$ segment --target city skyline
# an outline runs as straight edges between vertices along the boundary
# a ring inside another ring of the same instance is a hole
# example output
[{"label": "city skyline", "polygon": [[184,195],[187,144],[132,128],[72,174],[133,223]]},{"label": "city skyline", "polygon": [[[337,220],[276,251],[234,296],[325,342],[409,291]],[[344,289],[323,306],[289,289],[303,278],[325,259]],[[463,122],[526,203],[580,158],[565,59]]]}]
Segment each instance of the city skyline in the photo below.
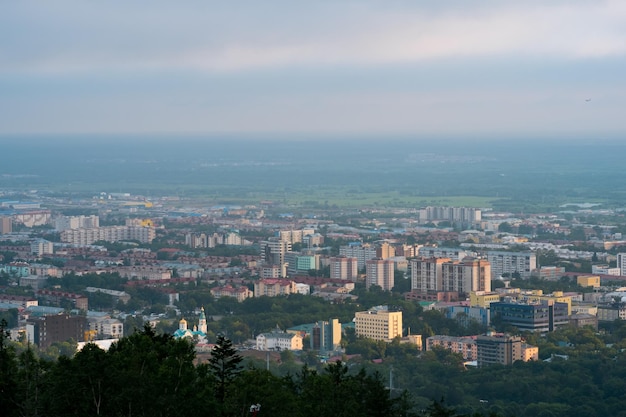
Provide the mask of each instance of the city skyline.
[{"label": "city skyline", "polygon": [[0,136],[27,134],[203,133],[359,135],[387,135],[471,137],[560,137],[619,138],[626,130],[621,111],[626,107],[626,81],[622,75],[626,57],[626,4],[616,1],[486,2],[431,4],[427,2],[318,2],[306,5],[280,1],[225,4],[216,2],[150,3],[150,8],[118,2],[94,5],[73,1],[3,4],[0,19]]}]

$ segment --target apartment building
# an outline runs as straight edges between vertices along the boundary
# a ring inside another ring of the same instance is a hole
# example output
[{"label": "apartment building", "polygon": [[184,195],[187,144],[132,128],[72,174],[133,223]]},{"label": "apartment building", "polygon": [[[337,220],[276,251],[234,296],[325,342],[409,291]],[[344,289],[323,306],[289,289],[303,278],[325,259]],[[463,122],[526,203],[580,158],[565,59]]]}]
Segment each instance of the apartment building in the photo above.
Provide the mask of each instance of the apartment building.
[{"label": "apartment building", "polygon": [[356,281],[358,276],[358,263],[357,258],[353,257],[334,257],[330,259],[330,275],[331,279],[338,279],[345,280]]},{"label": "apartment building", "polygon": [[412,291],[419,293],[438,292],[456,292],[462,294],[468,294],[473,291],[491,291],[491,274],[490,263],[484,259],[467,257],[460,261],[454,261],[449,258],[418,258],[411,260],[411,285]]},{"label": "apartment building", "polygon": [[626,276],[626,253],[618,253],[617,256],[617,262],[616,266],[620,269],[620,275],[622,276]]},{"label": "apartment building", "polygon": [[269,351],[274,350],[278,351],[289,350],[293,351],[295,350],[303,350],[303,338],[300,334],[283,332],[279,328],[272,332],[259,334],[256,338],[256,349],[262,351]]},{"label": "apartment building", "polygon": [[385,291],[392,291],[394,284],[394,263],[392,260],[384,259],[375,259],[366,261],[366,288],[369,289],[370,287],[375,285],[380,287]]},{"label": "apartment building", "polygon": [[509,365],[518,360],[538,360],[538,348],[523,343],[520,336],[513,336],[501,334],[490,333],[486,335],[481,335],[476,338],[477,348],[477,363],[478,367],[483,367],[495,364]]},{"label": "apartment building", "polygon": [[54,222],[56,231],[61,232],[65,230],[85,229],[98,228],[99,226],[99,216],[95,215],[87,216],[80,215],[82,216],[61,216],[56,218]]},{"label": "apartment building", "polygon": [[462,355],[464,360],[470,361],[474,361],[478,359],[476,336],[468,336],[458,337],[443,335],[434,335],[426,339],[426,350],[429,351],[437,347],[439,347]]},{"label": "apartment building", "polygon": [[72,229],[62,231],[60,235],[62,242],[78,245],[89,245],[98,241],[117,242],[115,241],[135,240],[144,243],[151,243],[156,236],[156,232],[153,227],[131,226],[107,226],[88,229]]},{"label": "apartment building", "polygon": [[245,299],[253,297],[253,293],[247,286],[234,287],[230,285],[215,287],[210,290],[212,295],[216,298],[227,297],[231,297],[235,298],[239,302],[243,302]]},{"label": "apartment building", "polygon": [[519,274],[521,278],[526,279],[530,278],[532,272],[537,268],[536,257],[535,253],[531,252],[515,252],[493,251],[486,252],[487,259],[490,263],[491,267],[491,279],[497,279],[505,274],[511,275],[515,274]]},{"label": "apartment building", "polygon": [[443,221],[458,222],[471,224],[480,223],[482,217],[480,208],[460,207],[430,206],[418,210],[419,223],[425,223],[435,221]]},{"label": "apartment building", "polygon": [[379,306],[369,310],[355,313],[355,328],[357,336],[369,338],[375,340],[390,341],[397,337],[402,337],[402,311],[391,311],[385,306]]},{"label": "apartment building", "polygon": [[5,216],[0,216],[0,235],[3,234],[7,234],[12,233],[12,221],[11,217]]},{"label": "apartment building", "polygon": [[35,344],[41,349],[46,349],[56,342],[64,342],[72,339],[76,341],[80,341],[84,339],[85,332],[88,328],[85,316],[73,316],[66,314],[60,314],[58,315],[51,315],[40,317],[33,317],[28,319],[26,325],[26,333],[28,341]]},{"label": "apartment building", "polygon": [[284,295],[288,295],[296,292],[296,284],[294,281],[283,279],[262,279],[254,283],[254,297],[268,296],[272,297]]},{"label": "apartment building", "polygon": [[357,266],[359,270],[365,267],[365,262],[368,260],[375,259],[377,256],[376,252],[376,248],[368,244],[363,244],[359,243],[353,243],[339,248],[339,253],[341,257],[356,258],[357,260]]}]

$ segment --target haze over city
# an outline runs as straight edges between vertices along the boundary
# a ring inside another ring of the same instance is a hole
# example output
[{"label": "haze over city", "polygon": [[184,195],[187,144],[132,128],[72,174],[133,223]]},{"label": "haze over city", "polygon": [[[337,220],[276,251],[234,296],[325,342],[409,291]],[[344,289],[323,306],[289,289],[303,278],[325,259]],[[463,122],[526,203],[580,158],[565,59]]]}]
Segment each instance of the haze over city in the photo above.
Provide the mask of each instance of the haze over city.
[{"label": "haze over city", "polygon": [[282,134],[379,135],[493,137],[619,138],[626,130],[622,111],[626,105],[626,4],[622,1],[575,1],[373,2],[206,2],[94,3],[61,0],[53,2],[3,2],[0,14],[0,136],[19,134],[204,133]]}]

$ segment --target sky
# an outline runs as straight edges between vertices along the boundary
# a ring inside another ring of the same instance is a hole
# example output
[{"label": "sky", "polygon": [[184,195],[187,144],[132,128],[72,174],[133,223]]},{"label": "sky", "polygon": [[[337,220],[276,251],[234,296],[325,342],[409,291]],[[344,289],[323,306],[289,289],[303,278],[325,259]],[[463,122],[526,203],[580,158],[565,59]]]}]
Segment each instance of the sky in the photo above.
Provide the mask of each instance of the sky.
[{"label": "sky", "polygon": [[116,1],[96,2],[59,0],[51,1],[0,1],[0,136],[27,134],[196,134],[213,133],[297,135],[404,135],[420,137],[543,137],[626,138],[626,0],[525,0],[373,1],[367,0],[265,1]]}]

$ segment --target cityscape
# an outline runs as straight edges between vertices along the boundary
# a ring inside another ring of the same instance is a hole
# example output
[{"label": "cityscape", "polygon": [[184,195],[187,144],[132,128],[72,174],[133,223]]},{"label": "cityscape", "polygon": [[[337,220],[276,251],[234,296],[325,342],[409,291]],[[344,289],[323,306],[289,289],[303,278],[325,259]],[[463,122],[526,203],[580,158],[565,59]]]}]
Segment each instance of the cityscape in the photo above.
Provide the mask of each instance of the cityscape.
[{"label": "cityscape", "polygon": [[626,417],[626,197],[624,163],[626,152],[626,2],[618,0],[488,1],[218,2],[214,1],[90,2],[59,0],[52,2],[2,2],[0,15],[0,417],[141,416],[160,417]]},{"label": "cityscape", "polygon": [[[106,351],[117,342],[138,333],[146,325],[175,339],[189,342],[199,362],[209,359],[219,337],[226,336],[246,362],[281,375],[298,364],[321,368],[336,361],[386,368],[388,386],[413,392],[412,386],[401,387],[402,370],[391,371],[407,355],[423,362],[443,361],[467,372],[518,363],[564,361],[581,354],[570,333],[610,340],[622,327],[615,324],[626,318],[626,250],[622,208],[605,208],[599,203],[573,203],[542,213],[515,213],[487,207],[439,206],[405,207],[381,204],[346,207],[329,204],[309,206],[265,199],[240,205],[226,204],[211,205],[203,196],[147,196],[126,192],[72,193],[40,190],[27,193],[6,189],[0,201],[0,310],[9,339],[20,349],[30,346],[49,360],[74,355],[89,344]],[[486,401],[473,408],[454,403],[469,410],[490,410]],[[397,355],[379,345],[404,346]],[[316,312],[297,312],[314,300]],[[607,344],[613,352],[621,342]]]}]

